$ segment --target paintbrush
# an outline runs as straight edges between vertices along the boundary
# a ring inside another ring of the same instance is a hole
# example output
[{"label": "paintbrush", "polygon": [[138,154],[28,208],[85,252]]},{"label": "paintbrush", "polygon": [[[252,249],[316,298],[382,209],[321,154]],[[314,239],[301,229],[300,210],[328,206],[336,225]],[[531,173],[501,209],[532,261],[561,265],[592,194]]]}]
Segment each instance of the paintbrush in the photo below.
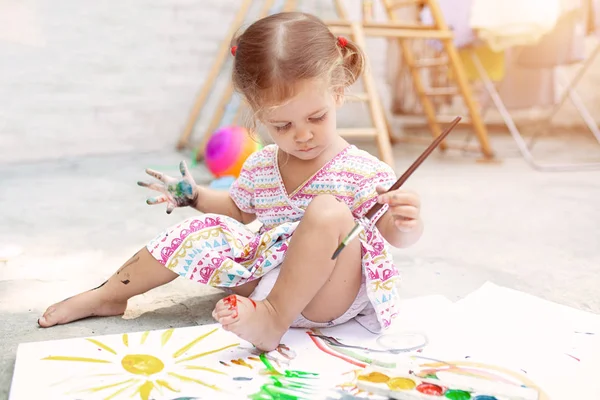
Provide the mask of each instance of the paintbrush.
[{"label": "paintbrush", "polygon": [[[401,187],[420,165],[433,151],[459,122],[462,118],[458,115],[450,124],[425,150],[406,171],[390,188],[386,193],[397,189]],[[357,221],[355,225],[348,235],[344,238],[335,251],[332,256],[332,260],[336,259],[341,252],[360,232],[364,223],[367,223],[384,205],[380,203],[376,203],[361,219]]]}]

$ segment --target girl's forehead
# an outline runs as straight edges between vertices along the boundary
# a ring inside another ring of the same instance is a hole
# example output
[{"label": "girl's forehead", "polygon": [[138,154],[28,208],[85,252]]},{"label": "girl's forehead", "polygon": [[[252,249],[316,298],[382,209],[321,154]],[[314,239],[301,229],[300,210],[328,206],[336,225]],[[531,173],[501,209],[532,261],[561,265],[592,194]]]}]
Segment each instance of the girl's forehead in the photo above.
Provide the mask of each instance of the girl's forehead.
[{"label": "girl's forehead", "polygon": [[286,101],[282,104],[268,109],[265,114],[267,120],[280,121],[308,117],[331,105],[333,101],[333,96],[328,87],[318,82],[307,82],[301,86],[299,86],[295,96]]}]

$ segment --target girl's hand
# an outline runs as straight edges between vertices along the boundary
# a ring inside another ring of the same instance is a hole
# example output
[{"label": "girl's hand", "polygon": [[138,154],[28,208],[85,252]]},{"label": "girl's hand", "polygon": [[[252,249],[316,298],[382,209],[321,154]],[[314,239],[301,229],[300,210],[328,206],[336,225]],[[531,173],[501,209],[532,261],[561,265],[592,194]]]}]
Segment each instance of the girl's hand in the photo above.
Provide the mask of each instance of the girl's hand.
[{"label": "girl's hand", "polygon": [[146,203],[150,205],[160,204],[166,202],[167,204],[166,213],[170,214],[176,207],[195,206],[198,198],[198,189],[196,184],[186,165],[185,161],[181,161],[179,166],[182,178],[174,178],[150,169],[146,169],[146,173],[161,181],[163,183],[147,183],[139,181],[136,183],[140,186],[163,193],[161,195],[147,199]]},{"label": "girl's hand", "polygon": [[376,188],[378,195],[378,203],[388,204],[389,208],[388,212],[392,215],[395,226],[402,232],[409,232],[416,228],[418,224],[420,213],[420,197],[414,192],[399,189],[386,193],[386,189],[380,186]]}]

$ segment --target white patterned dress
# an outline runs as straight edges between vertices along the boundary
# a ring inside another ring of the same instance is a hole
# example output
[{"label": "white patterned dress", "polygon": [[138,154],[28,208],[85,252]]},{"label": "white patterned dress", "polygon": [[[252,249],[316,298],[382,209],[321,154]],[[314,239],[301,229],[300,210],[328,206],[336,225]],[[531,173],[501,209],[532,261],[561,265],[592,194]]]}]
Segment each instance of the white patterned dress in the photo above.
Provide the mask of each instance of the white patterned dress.
[{"label": "white patterned dress", "polygon": [[[278,268],[283,261],[289,241],[311,200],[316,196],[324,194],[333,195],[348,206],[356,218],[362,217],[376,202],[376,186],[381,185],[388,189],[397,178],[389,166],[370,154],[350,144],[292,193],[288,194],[282,181],[277,160],[277,145],[266,146],[248,157],[239,176],[230,189],[230,195],[241,211],[255,215],[263,225],[257,233],[250,230],[243,224],[226,216],[214,214],[206,214],[188,219],[164,231],[147,244],[147,248],[158,261],[174,272],[196,282],[225,289],[241,285],[261,277]],[[387,210],[386,204],[373,219],[373,223],[356,239],[361,241],[363,278],[371,312],[356,316],[357,321],[372,331],[380,331],[388,327],[395,316],[399,297],[395,283],[398,273],[389,250],[389,245],[374,224]]]}]

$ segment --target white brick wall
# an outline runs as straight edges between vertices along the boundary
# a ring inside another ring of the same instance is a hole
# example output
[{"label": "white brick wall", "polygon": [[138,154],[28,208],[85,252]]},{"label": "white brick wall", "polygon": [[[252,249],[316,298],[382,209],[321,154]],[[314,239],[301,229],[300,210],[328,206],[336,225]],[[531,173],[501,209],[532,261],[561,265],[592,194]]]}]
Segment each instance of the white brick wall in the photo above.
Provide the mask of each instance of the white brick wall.
[{"label": "white brick wall", "polygon": [[232,18],[238,2],[234,0],[143,0],[85,2],[69,0],[29,2],[29,9],[36,17],[43,44],[38,46],[27,46],[0,39],[0,104],[1,116],[0,155],[4,161],[89,153],[117,152],[135,150],[151,150],[173,145],[179,134],[190,107]]}]

